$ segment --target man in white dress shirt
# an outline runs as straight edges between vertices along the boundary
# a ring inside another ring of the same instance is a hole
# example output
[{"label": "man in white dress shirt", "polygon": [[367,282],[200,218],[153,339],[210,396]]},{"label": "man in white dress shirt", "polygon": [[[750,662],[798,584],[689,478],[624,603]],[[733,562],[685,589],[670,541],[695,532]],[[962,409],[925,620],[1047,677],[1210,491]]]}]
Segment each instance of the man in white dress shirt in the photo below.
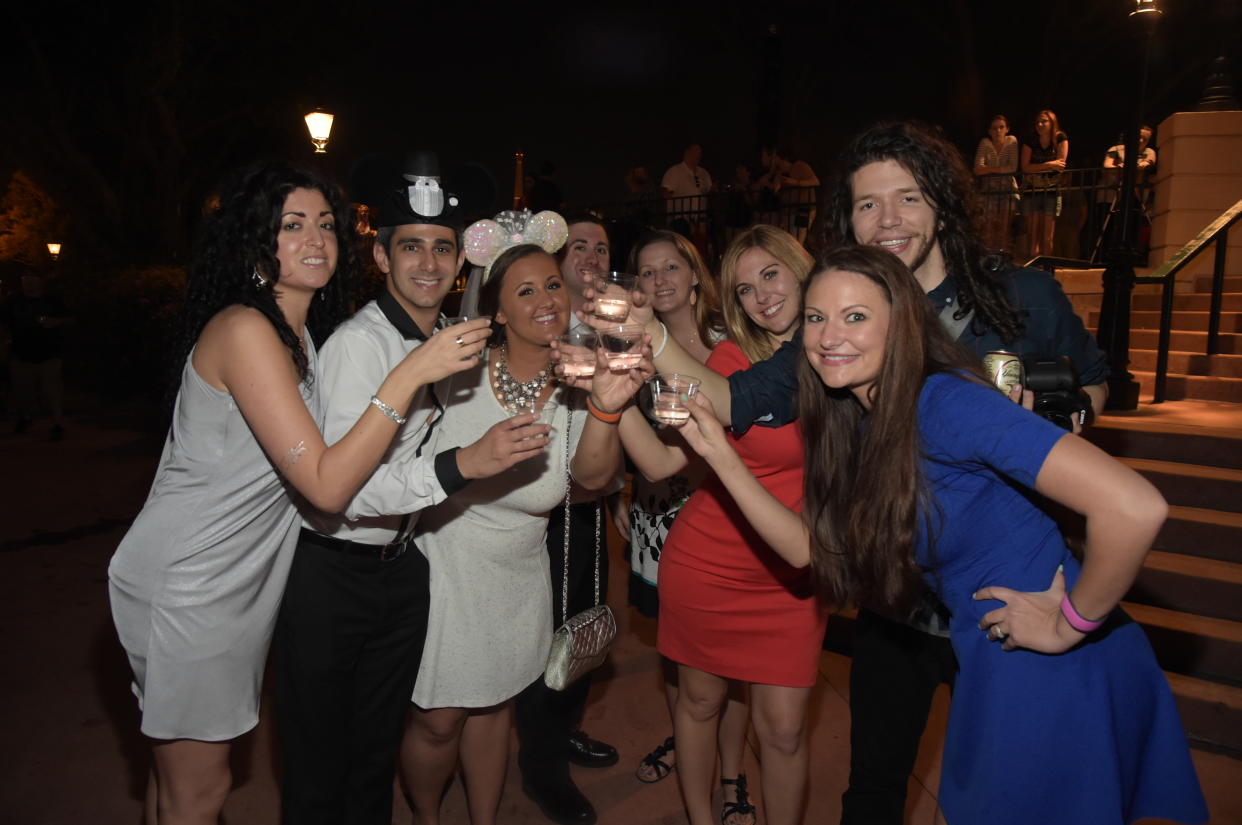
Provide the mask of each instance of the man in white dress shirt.
[{"label": "man in white dress shirt", "polygon": [[[440,449],[435,435],[446,397],[444,385],[426,387],[416,396],[383,462],[340,516],[303,509],[304,521],[277,626],[277,716],[285,763],[282,815],[286,825],[390,825],[396,755],[419,666],[427,624],[429,589],[427,561],[410,537],[421,509],[439,503],[473,479],[493,475],[541,451],[545,438],[528,438],[547,429],[504,420],[469,447]],[[432,152],[415,152],[376,206],[374,257],[386,280],[383,293],[335,331],[320,351],[317,376],[326,407],[325,441],[335,443],[352,427],[389,371],[436,329],[443,302],[463,264],[461,203],[440,188],[439,161]],[[447,335],[485,325],[476,321],[437,333]]]},{"label": "man in white dress shirt", "polygon": [[684,149],[682,162],[669,168],[661,180],[661,192],[668,201],[667,210],[670,228],[688,237],[695,237],[705,232],[707,219],[707,198],[701,197],[711,191],[713,184],[710,174],[700,165],[703,153],[700,144],[691,144]]}]

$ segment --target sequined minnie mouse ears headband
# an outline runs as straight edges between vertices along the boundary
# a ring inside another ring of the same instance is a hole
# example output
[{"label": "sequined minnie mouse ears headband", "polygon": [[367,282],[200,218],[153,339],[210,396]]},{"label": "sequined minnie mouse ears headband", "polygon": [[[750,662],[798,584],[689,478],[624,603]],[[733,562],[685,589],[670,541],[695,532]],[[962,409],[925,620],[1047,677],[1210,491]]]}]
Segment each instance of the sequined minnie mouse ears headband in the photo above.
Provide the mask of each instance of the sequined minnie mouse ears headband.
[{"label": "sequined minnie mouse ears headband", "polygon": [[532,215],[529,210],[500,212],[494,219],[479,220],[465,230],[463,241],[467,259],[473,264],[485,268],[483,280],[487,280],[493,263],[505,250],[520,244],[535,244],[552,255],[562,247],[568,237],[568,227],[563,217],[552,211],[545,211]]}]

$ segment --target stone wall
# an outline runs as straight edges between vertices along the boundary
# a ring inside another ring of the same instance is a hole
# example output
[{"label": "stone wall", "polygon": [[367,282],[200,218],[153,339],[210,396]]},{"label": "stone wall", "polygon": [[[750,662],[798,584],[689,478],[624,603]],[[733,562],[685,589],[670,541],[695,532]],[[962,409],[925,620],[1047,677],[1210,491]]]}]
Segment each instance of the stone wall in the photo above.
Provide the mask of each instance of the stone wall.
[{"label": "stone wall", "polygon": [[[1176,112],[1158,126],[1158,162],[1155,181],[1155,201],[1152,217],[1152,246],[1149,263],[1152,268],[1167,260],[1226,209],[1242,198],[1242,111]],[[1242,225],[1235,225],[1230,234],[1226,266],[1226,274],[1242,275]],[[1212,271],[1214,249],[1208,248],[1179,274],[1179,283]]]}]

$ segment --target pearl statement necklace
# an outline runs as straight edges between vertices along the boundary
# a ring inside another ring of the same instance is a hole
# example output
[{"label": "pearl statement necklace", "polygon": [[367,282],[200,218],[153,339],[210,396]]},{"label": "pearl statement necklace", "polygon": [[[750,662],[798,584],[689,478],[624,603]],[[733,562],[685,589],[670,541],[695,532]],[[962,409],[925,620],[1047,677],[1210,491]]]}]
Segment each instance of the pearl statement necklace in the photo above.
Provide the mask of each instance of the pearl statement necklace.
[{"label": "pearl statement necklace", "polygon": [[519,382],[510,374],[507,364],[507,345],[502,344],[499,357],[496,362],[493,385],[502,400],[503,406],[511,412],[530,409],[548,381],[549,375],[549,367],[545,367],[531,381]]}]

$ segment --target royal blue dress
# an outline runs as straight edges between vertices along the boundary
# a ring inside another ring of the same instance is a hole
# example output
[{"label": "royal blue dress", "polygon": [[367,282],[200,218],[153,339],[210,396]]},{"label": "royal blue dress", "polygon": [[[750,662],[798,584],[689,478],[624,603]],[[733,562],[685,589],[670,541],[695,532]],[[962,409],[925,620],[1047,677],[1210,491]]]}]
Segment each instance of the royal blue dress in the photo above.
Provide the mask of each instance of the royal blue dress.
[{"label": "royal blue dress", "polygon": [[1061,564],[1071,589],[1081,571],[1053,520],[1027,498],[1045,458],[1065,432],[1011,402],[994,389],[954,374],[937,374],[927,379],[919,400],[919,425],[924,441],[923,469],[937,509],[922,527],[917,559],[931,568],[926,579],[952,613],[950,636],[960,667],[953,694],[944,752],[939,802],[950,825],[1072,825],[1121,825],[1147,816],[1202,823],[1208,816],[1180,718],[1168,685],[1142,629],[1118,608],[1105,626],[1065,654],[1047,655],[1025,650],[1006,652],[977,627],[981,617],[1002,603],[971,599],[977,589],[993,584],[1023,591],[1046,591]]}]

